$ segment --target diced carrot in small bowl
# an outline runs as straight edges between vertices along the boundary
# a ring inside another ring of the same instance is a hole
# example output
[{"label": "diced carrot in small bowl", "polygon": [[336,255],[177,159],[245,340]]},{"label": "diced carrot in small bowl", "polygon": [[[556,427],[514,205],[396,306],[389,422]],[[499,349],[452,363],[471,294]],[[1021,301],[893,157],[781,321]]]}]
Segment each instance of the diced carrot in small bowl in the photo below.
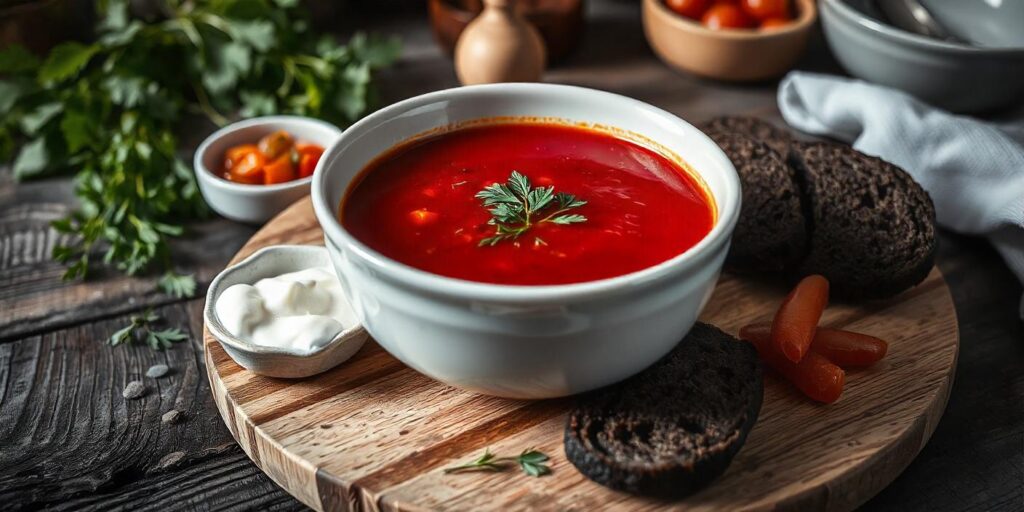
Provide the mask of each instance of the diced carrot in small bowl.
[{"label": "diced carrot in small bowl", "polygon": [[236,154],[237,160],[232,160],[233,164],[225,173],[229,180],[240,183],[249,184],[260,184],[264,182],[264,167],[265,159],[259,151],[252,151],[242,154]]},{"label": "diced carrot in small bowl", "polygon": [[304,196],[308,195],[313,172],[324,147],[333,144],[342,133],[336,126],[318,120],[296,116],[268,116],[233,123],[209,136],[195,152],[194,166],[198,184],[204,198],[213,210],[230,219],[254,223],[264,222]]},{"label": "diced carrot in small bowl", "polygon": [[290,152],[286,152],[277,157],[276,159],[264,166],[264,179],[263,183],[267,185],[290,182],[298,178],[298,174]]}]

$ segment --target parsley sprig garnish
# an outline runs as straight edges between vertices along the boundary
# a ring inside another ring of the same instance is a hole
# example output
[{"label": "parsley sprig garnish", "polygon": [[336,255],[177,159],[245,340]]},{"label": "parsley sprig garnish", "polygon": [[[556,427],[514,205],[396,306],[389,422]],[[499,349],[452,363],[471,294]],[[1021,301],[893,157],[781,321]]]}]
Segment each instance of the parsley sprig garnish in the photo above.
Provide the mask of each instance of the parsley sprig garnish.
[{"label": "parsley sprig garnish", "polygon": [[[542,187],[532,187],[528,178],[517,171],[512,171],[507,183],[495,183],[478,192],[475,197],[481,200],[484,207],[488,207],[492,217],[487,223],[495,227],[495,234],[480,241],[478,246],[493,246],[505,240],[515,240],[535,225],[546,223],[565,225],[586,222],[588,218],[578,213],[565,213],[588,203],[571,194],[562,192],[554,193],[554,186]],[[553,208],[552,212],[545,214],[544,210]],[[545,244],[541,239],[537,238],[536,243]]]},{"label": "parsley sprig garnish", "polygon": [[145,333],[144,339],[148,346],[155,350],[163,350],[171,347],[172,343],[186,340],[189,336],[177,328],[171,328],[160,330],[154,329],[154,324],[162,318],[151,310],[147,310],[141,314],[132,316],[129,324],[112,334],[108,341],[109,345],[116,346],[136,340],[137,333]]},{"label": "parsley sprig garnish", "polygon": [[514,463],[518,464],[525,474],[535,477],[539,477],[550,473],[552,469],[544,463],[550,459],[547,455],[535,449],[524,450],[518,457],[496,457],[488,448],[484,454],[475,460],[467,464],[446,468],[444,473],[452,473],[470,471],[502,471]]}]

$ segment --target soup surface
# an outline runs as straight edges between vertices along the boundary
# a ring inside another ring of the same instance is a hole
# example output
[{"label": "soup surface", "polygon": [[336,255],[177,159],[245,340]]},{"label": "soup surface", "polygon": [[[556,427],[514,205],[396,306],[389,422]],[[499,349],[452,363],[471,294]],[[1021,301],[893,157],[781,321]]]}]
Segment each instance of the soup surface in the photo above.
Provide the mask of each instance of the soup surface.
[{"label": "soup surface", "polygon": [[[670,259],[697,244],[712,228],[715,213],[705,190],[674,162],[645,147],[601,132],[554,124],[514,123],[463,128],[402,145],[372,162],[350,188],[342,203],[340,215],[343,226],[359,240],[389,258],[432,273],[472,281],[516,285],[550,285],[591,281],[634,272]],[[521,175],[510,182],[513,171]]]}]

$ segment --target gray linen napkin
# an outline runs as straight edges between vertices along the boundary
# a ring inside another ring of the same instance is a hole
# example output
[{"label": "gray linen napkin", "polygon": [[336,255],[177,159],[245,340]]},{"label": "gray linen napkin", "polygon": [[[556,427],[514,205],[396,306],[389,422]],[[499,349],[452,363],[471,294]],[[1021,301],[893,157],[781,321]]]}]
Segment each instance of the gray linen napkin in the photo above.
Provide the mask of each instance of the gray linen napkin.
[{"label": "gray linen napkin", "polygon": [[[986,236],[1020,280],[1024,281],[1024,122],[999,125],[984,122],[974,118],[954,115],[925,104],[903,92],[847,78],[802,72],[792,72],[781,81],[778,93],[779,107],[786,121],[798,130],[847,142],[862,152],[880,157],[904,168],[929,192],[935,204],[938,222],[944,227],[960,233]],[[1024,319],[1024,299],[1019,312]]]}]

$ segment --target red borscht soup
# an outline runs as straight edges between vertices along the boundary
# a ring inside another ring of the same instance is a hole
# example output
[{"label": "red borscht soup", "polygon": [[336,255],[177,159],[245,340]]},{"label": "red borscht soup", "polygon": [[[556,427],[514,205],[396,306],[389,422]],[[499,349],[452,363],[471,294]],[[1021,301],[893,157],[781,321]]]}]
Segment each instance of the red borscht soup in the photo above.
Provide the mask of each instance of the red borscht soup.
[{"label": "red borscht soup", "polygon": [[435,274],[479,282],[514,285],[550,285],[585,282],[623,275],[661,263],[690,249],[710,232],[716,215],[710,197],[694,177],[677,164],[651,149],[606,133],[567,125],[536,123],[510,123],[461,128],[401,145],[370,163],[350,187],[339,211],[342,224],[352,235],[371,248],[394,260]]}]

